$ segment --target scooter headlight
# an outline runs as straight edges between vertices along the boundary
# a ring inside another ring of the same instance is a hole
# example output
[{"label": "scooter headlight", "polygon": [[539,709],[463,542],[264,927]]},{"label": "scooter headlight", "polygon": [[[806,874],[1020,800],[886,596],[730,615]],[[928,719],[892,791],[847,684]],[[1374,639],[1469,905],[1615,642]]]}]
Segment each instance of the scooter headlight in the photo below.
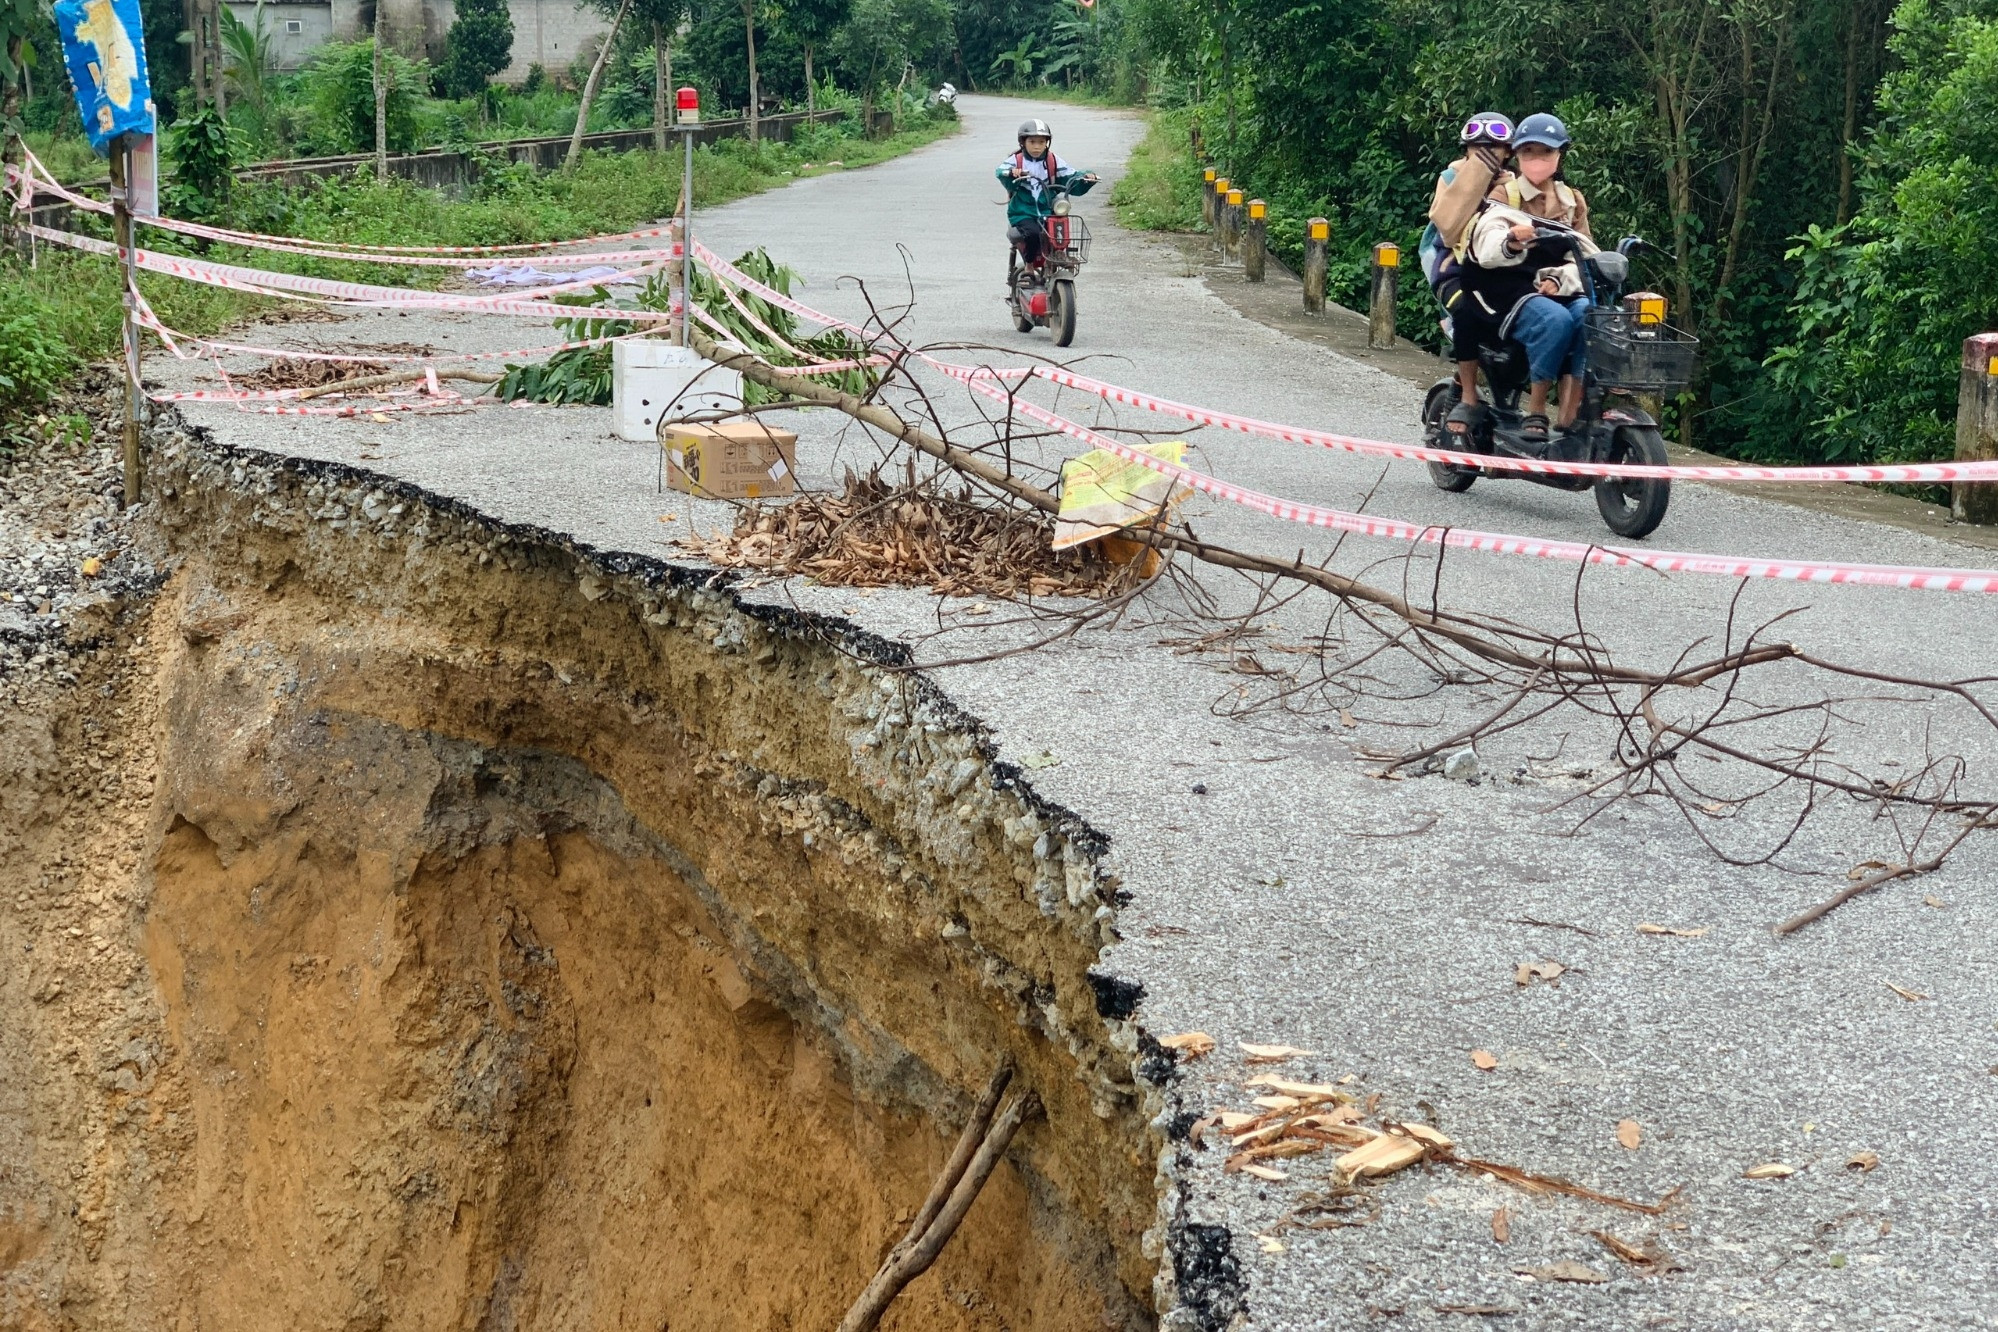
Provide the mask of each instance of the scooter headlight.
[{"label": "scooter headlight", "polygon": [[1060,197],[1053,202],[1053,214],[1059,216],[1068,216],[1070,209],[1070,203],[1067,197]]}]

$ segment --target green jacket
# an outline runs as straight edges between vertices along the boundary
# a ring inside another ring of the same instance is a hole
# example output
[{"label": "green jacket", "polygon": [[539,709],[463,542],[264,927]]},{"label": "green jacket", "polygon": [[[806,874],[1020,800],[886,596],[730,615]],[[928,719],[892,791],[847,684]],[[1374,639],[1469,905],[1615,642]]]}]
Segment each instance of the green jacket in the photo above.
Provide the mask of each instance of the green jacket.
[{"label": "green jacket", "polygon": [[[1074,196],[1085,194],[1097,183],[1086,179],[1087,172],[1064,163],[1051,150],[1045,159],[1029,159],[1022,151],[1009,155],[996,167],[995,176],[1008,192],[1007,222],[1012,226],[1027,220],[1051,216],[1053,209],[1053,194],[1046,186],[1047,163],[1052,159],[1056,182]],[[1025,165],[1032,174],[1022,179],[1014,179],[1011,174],[1017,165]]]}]

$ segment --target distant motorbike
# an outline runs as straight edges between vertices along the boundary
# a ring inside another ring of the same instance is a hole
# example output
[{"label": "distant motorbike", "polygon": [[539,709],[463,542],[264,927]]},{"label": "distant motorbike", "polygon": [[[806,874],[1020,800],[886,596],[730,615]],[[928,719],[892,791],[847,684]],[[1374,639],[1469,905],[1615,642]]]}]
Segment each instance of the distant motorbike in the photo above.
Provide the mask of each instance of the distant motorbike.
[{"label": "distant motorbike", "polygon": [[[1591,304],[1585,324],[1586,366],[1576,432],[1587,441],[1579,456],[1564,453],[1563,460],[1618,464],[1663,465],[1669,460],[1657,420],[1640,405],[1637,395],[1666,396],[1682,391],[1692,382],[1699,341],[1664,324],[1661,311],[1620,308],[1632,256],[1646,245],[1637,237],[1625,237],[1614,250],[1583,256],[1577,232],[1547,221],[1535,227],[1542,239],[1565,239],[1577,259]],[[1520,400],[1529,382],[1525,347],[1510,339],[1499,347],[1481,349],[1480,360],[1493,401],[1467,437],[1448,432],[1444,421],[1457,400],[1455,379],[1442,379],[1428,391],[1424,408],[1425,440],[1431,448],[1537,460],[1549,458],[1549,443],[1522,439]],[[1671,495],[1668,479],[1593,478],[1429,462],[1432,483],[1448,493],[1466,492],[1481,475],[1496,479],[1517,478],[1573,492],[1593,489],[1603,521],[1619,536],[1636,540],[1652,533],[1664,519]]]},{"label": "distant motorbike", "polygon": [[1009,246],[1007,301],[1017,330],[1025,334],[1040,326],[1052,329],[1056,346],[1071,346],[1076,330],[1075,278],[1088,256],[1091,235],[1084,219],[1071,213],[1069,193],[1058,185],[1052,185],[1052,215],[1044,219],[1047,241],[1041,261],[1030,265],[1023,263],[1017,247]]}]

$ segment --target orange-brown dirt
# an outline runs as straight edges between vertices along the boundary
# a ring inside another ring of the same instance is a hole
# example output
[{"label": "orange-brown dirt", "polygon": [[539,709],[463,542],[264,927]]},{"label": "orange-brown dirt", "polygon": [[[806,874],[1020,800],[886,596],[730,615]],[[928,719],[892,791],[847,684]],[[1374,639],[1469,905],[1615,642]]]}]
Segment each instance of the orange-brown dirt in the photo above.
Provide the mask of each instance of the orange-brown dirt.
[{"label": "orange-brown dirt", "polygon": [[757,622],[697,583],[615,569],[457,513],[293,470],[215,467],[188,442],[160,463],[158,539],[175,573],[71,687],[24,692],[0,732],[0,1329],[831,1329],[922,1198],[971,1097],[1003,1056],[1046,1103],[937,1265],[898,1299],[885,1325],[900,1330],[1149,1328],[1154,1139],[1131,1070],[1132,1032],[1100,1014],[1084,974],[1105,934],[1093,850],[996,776],[909,685],[793,625]]}]

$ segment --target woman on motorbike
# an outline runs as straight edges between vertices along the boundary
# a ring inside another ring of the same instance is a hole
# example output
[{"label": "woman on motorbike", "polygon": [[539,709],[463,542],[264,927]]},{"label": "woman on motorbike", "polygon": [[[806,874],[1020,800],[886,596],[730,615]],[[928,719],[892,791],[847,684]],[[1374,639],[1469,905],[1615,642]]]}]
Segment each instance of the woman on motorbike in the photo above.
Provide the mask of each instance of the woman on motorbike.
[{"label": "woman on motorbike", "polygon": [[[1543,112],[1523,120],[1513,138],[1515,176],[1493,186],[1470,232],[1462,282],[1465,297],[1455,321],[1460,369],[1468,352],[1475,377],[1476,348],[1513,338],[1526,348],[1530,383],[1520,436],[1528,444],[1549,441],[1548,398],[1557,381],[1561,387],[1557,427],[1564,435],[1572,428],[1580,406],[1587,298],[1567,241],[1556,237],[1543,238],[1541,223],[1551,223],[1579,234],[1586,252],[1595,249],[1589,235],[1586,198],[1558,177],[1563,157],[1571,141],[1561,120]],[[1449,424],[1452,430],[1466,430],[1474,417],[1453,411]]]},{"label": "woman on motorbike", "polygon": [[1093,172],[1080,171],[1058,160],[1051,150],[1051,128],[1043,121],[1035,119],[1020,124],[1016,137],[1017,151],[1000,162],[995,174],[1008,193],[1008,238],[1020,252],[1032,278],[1046,250],[1045,219],[1052,215],[1056,188],[1077,196],[1087,193],[1099,180]]},{"label": "woman on motorbike", "polygon": [[[1507,169],[1515,127],[1510,118],[1496,112],[1479,112],[1464,123],[1459,135],[1464,154],[1441,172],[1435,184],[1428,222],[1418,247],[1424,272],[1445,312],[1445,332],[1453,335],[1462,298],[1461,275],[1468,230],[1490,192],[1514,179]],[[1451,419],[1469,424],[1480,405],[1477,383],[1479,370],[1476,343],[1461,343],[1458,358],[1458,386],[1460,410]]]}]

